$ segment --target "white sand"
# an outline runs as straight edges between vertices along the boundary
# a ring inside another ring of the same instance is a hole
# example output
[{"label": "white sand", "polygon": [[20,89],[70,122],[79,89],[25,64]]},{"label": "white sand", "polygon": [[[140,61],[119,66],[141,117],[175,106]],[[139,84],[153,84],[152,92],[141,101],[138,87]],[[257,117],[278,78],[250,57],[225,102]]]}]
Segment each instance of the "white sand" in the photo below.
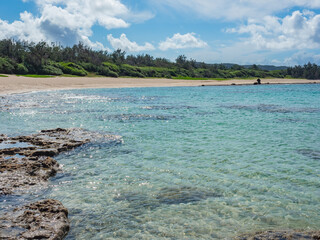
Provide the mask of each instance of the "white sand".
[{"label": "white sand", "polygon": [[[219,81],[215,80],[185,80],[163,79],[130,78],[85,77],[63,77],[41,78],[34,78],[11,75],[7,77],[0,77],[0,95],[47,90],[70,89],[93,88],[121,88],[144,87],[166,87],[189,86],[210,86],[229,85],[233,84],[240,85],[252,85],[256,80],[239,79]],[[298,84],[313,83],[315,82],[320,83],[319,81],[302,79],[261,79],[262,84]]]}]

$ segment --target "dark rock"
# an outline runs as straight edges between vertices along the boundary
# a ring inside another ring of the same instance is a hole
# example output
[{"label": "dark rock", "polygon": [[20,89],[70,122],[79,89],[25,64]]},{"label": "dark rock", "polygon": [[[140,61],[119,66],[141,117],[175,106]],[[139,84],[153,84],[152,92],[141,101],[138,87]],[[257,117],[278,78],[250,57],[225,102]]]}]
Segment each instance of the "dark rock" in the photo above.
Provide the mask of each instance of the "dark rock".
[{"label": "dark rock", "polygon": [[11,212],[5,214],[4,216],[0,217],[0,239],[17,239],[21,240],[28,239],[56,239],[54,240],[62,239],[66,236],[69,230],[70,226],[68,219],[68,211],[60,202],[56,200],[48,199],[27,205],[16,209]]},{"label": "dark rock", "polygon": [[235,239],[240,240],[306,240],[310,240],[314,239],[315,240],[319,240],[320,238],[320,231],[303,231],[285,230],[282,230],[278,231],[271,231],[257,232],[257,233],[240,236]]},{"label": "dark rock", "polygon": [[55,129],[45,130],[41,130],[41,133],[49,133],[64,132],[68,132],[68,130],[67,129],[57,128]]},{"label": "dark rock", "polygon": [[35,157],[44,156],[52,157],[58,154],[59,153],[57,149],[40,149],[35,151],[34,151],[31,156],[37,156]]}]

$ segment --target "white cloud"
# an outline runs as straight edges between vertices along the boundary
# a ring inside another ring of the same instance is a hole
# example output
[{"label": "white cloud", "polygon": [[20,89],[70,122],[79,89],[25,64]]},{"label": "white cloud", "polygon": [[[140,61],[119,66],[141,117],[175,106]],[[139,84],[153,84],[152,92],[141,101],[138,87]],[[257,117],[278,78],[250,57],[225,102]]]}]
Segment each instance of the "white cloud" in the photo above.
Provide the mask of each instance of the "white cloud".
[{"label": "white cloud", "polygon": [[22,12],[20,16],[21,21],[15,21],[12,23],[7,22],[0,19],[0,39],[10,38],[13,37],[17,38],[21,40],[33,41],[38,42],[45,39],[45,35],[41,32],[40,27],[41,22],[39,18],[34,18],[31,13],[26,12]]},{"label": "white cloud", "polygon": [[179,33],[175,33],[172,38],[167,38],[166,41],[162,42],[160,42],[159,47],[160,50],[165,51],[169,49],[176,49],[195,48],[203,48],[209,45],[205,42],[195,36],[195,33],[189,33],[182,35]]},{"label": "white cloud", "polygon": [[183,11],[195,13],[202,18],[218,19],[235,20],[239,19],[258,18],[273,14],[281,11],[287,9],[294,7],[310,8],[312,9],[316,8],[320,8],[320,0],[267,0],[269,1],[261,0],[192,0],[164,0],[160,1],[156,0],[148,0],[158,5],[164,5],[172,7],[179,11]]},{"label": "white cloud", "polygon": [[320,56],[319,52],[318,54],[302,51],[299,51],[291,56],[291,57],[286,58],[284,61],[285,65],[291,66],[298,65],[303,65],[307,63],[308,62],[315,63],[319,65],[320,63]]},{"label": "white cloud", "polygon": [[248,34],[251,36],[247,39],[247,43],[255,46],[259,49],[284,50],[297,49],[315,49],[320,47],[320,15],[311,14],[310,12],[301,13],[300,11],[296,11],[291,14],[283,18],[271,16],[265,16],[262,21],[254,20],[249,20],[247,25],[244,25],[238,28],[226,30],[229,32],[244,34]]},{"label": "white cloud", "polygon": [[94,43],[89,40],[93,33],[91,29],[96,23],[106,29],[121,28],[125,28],[130,26],[130,21],[143,21],[152,17],[150,13],[146,12],[140,13],[133,13],[119,0],[28,0],[35,2],[39,8],[40,13],[39,17],[35,17],[31,13],[25,12],[20,15],[20,20],[10,23],[0,19],[0,38],[15,38],[19,40],[25,40],[37,42],[43,40],[49,42],[59,42],[64,45],[72,45],[80,41],[82,41],[88,45],[95,48],[106,48],[99,42]]},{"label": "white cloud", "polygon": [[120,38],[114,38],[111,33],[107,37],[111,45],[114,49],[120,49],[124,51],[130,52],[134,52],[147,51],[154,50],[155,48],[152,44],[148,43],[146,43],[142,46],[139,45],[135,42],[130,41],[126,36],[125,34],[121,34]]}]

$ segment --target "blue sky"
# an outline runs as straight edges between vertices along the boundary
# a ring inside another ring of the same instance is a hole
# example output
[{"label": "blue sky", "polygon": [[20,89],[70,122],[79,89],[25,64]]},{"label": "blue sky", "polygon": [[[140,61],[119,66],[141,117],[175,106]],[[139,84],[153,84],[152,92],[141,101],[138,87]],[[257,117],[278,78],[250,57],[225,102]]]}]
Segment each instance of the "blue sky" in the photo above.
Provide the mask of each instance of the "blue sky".
[{"label": "blue sky", "polygon": [[104,49],[111,52],[119,48],[130,54],[140,54],[147,53],[157,57],[164,57],[174,61],[177,56],[183,54],[190,58],[209,63],[222,63],[289,65],[304,64],[309,61],[320,65],[320,0],[182,0],[13,0],[7,1],[1,0],[0,5],[0,39],[7,38],[13,38],[18,40],[58,42],[64,45],[72,45],[80,41],[95,49]]}]

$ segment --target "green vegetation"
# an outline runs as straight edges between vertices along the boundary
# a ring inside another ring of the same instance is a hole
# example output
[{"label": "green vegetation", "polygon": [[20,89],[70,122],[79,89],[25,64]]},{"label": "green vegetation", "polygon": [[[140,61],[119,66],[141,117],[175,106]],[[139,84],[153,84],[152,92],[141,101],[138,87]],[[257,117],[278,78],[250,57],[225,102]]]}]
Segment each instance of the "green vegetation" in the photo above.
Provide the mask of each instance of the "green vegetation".
[{"label": "green vegetation", "polygon": [[5,73],[9,74],[13,73],[15,68],[13,63],[12,63],[11,59],[10,59],[6,57],[0,57],[0,73]]},{"label": "green vegetation", "polygon": [[88,72],[84,70],[81,66],[71,62],[66,63],[64,62],[60,62],[60,67],[63,73],[74,75],[81,76],[85,76],[89,73]]},{"label": "green vegetation", "polygon": [[172,79],[176,79],[187,80],[214,80],[218,81],[229,80],[231,79],[221,78],[204,78],[188,77],[172,77]]},{"label": "green vegetation", "polygon": [[0,77],[9,77],[5,75],[4,75],[0,75]]},{"label": "green vegetation", "polygon": [[20,75],[19,74],[16,76],[20,76],[34,78],[51,78],[55,76],[49,75],[40,75],[34,74]]},{"label": "green vegetation", "polygon": [[80,43],[71,47],[65,47],[53,44],[49,45],[45,42],[34,43],[22,42],[17,42],[11,39],[0,40],[0,73],[7,74],[18,74],[26,76],[39,77],[57,76],[61,75],[66,76],[88,76],[92,77],[103,76],[113,77],[164,78],[200,80],[214,79],[215,80],[222,80],[238,78],[244,79],[267,78],[295,78],[320,79],[320,67],[315,64],[309,63],[303,66],[298,66],[286,68],[282,67],[274,68],[274,70],[269,66],[261,66],[261,68],[255,64],[250,66],[242,66],[235,64],[212,64],[200,63],[193,59],[188,59],[183,55],[178,56],[174,63],[164,58],[155,58],[147,54],[143,55],[126,55],[125,52],[118,49],[112,53],[105,51],[96,51]]}]

